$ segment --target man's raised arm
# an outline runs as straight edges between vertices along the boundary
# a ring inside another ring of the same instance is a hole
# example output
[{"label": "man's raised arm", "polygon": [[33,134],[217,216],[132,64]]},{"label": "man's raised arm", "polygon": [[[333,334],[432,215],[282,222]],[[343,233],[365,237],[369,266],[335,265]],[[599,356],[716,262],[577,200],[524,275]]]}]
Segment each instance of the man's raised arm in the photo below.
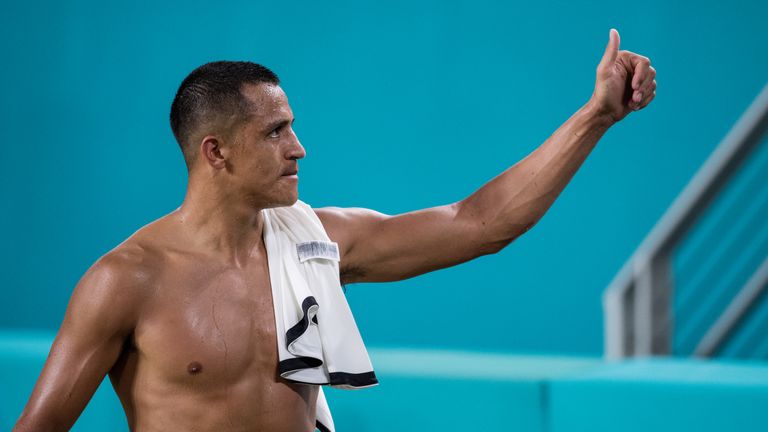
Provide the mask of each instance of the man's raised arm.
[{"label": "man's raised arm", "polygon": [[591,99],[559,128],[539,147],[524,159],[494,178],[464,200],[448,205],[392,216],[365,209],[322,208],[316,210],[331,238],[339,243],[341,251],[341,278],[343,283],[386,281],[398,280],[461,263],[482,255],[497,252],[533,226],[551,206],[608,128],[631,112],[645,107],[654,99],[656,86],[655,73],[648,58],[626,51],[619,51],[619,34],[611,29],[609,42],[597,70],[595,88]]},{"label": "man's raised arm", "polygon": [[69,430],[117,359],[123,347],[124,342],[133,329],[142,280],[146,275],[136,269],[136,257],[122,252],[110,252],[95,263],[80,280],[72,295],[61,327],[55,339],[43,369],[30,398],[15,427],[14,432],[36,432]]}]

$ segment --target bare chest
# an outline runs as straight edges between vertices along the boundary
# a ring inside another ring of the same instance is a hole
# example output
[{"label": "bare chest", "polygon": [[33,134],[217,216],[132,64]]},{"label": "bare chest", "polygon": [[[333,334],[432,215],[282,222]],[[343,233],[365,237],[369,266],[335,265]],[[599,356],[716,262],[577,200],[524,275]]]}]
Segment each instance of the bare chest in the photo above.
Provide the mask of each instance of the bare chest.
[{"label": "bare chest", "polygon": [[194,382],[208,386],[227,385],[242,381],[243,377],[252,375],[269,376],[276,370],[277,358],[275,324],[270,281],[266,263],[257,262],[247,270],[207,268],[199,263],[189,263],[167,269],[159,280],[155,293],[142,312],[134,336],[134,342],[141,364],[154,379],[169,383],[187,383]]}]

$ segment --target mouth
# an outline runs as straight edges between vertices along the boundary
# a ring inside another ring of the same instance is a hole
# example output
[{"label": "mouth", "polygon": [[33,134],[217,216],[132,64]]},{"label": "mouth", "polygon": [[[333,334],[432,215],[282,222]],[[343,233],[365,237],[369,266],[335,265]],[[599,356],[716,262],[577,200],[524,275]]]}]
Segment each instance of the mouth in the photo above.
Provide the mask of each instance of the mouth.
[{"label": "mouth", "polygon": [[298,171],[298,169],[292,169],[294,170],[289,170],[283,173],[282,176],[285,177],[297,177]]}]

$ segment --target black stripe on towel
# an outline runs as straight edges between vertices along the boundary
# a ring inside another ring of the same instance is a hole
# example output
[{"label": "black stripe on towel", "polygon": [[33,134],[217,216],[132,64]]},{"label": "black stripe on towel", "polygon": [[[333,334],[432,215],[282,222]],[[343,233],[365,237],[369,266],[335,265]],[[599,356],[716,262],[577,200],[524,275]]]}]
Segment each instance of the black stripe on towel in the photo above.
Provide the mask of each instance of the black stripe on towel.
[{"label": "black stripe on towel", "polygon": [[[309,321],[307,314],[309,308],[318,304],[313,296],[307,296],[302,303],[302,318],[292,327],[286,332],[286,344],[289,345],[303,334],[307,329],[309,325]],[[317,324],[317,319],[312,320]]]},{"label": "black stripe on towel", "polygon": [[[379,382],[373,371],[369,372],[356,374],[339,372],[330,373],[331,377],[331,382],[315,383],[310,383],[305,381],[295,380],[290,378],[282,377],[287,381],[303,384],[310,384],[323,386],[327,385],[336,386],[341,386],[353,388],[362,388],[377,385]],[[294,370],[288,370],[289,373]],[[290,361],[289,359],[284,362]]]},{"label": "black stripe on towel", "polygon": [[320,422],[316,420],[316,428],[321,432],[331,432],[331,430]]},{"label": "black stripe on towel", "polygon": [[322,360],[317,358],[311,357],[297,357],[284,360],[279,362],[278,368],[281,375],[285,373],[290,372],[301,369],[314,368],[319,366],[323,364]]},{"label": "black stripe on towel", "polygon": [[374,385],[380,383],[372,370],[371,372],[359,373],[331,372],[330,374],[330,385],[334,386],[339,385],[346,385],[354,387],[361,387]]}]

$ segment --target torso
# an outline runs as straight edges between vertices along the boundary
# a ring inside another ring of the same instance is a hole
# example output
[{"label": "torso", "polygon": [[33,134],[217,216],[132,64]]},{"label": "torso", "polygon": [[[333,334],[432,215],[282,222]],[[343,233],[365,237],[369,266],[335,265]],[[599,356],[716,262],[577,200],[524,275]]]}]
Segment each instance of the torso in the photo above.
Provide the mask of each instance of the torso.
[{"label": "torso", "polygon": [[109,375],[126,412],[131,430],[138,432],[163,431],[314,431],[317,386],[292,383],[279,378],[274,315],[266,254],[263,243],[258,245],[263,253],[256,253],[243,268],[229,267],[173,246],[171,230],[163,229],[169,222],[160,219],[135,234],[119,247],[138,250],[153,269],[152,287],[142,287],[150,292],[140,310],[134,331]]}]

